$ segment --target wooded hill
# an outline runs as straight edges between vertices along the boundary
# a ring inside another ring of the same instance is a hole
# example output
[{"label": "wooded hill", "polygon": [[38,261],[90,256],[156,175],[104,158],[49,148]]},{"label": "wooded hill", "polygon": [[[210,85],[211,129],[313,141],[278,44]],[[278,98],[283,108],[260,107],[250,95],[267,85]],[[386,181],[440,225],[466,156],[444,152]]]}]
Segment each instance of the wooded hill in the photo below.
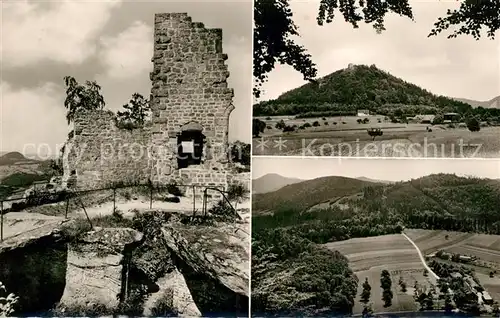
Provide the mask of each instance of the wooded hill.
[{"label": "wooded hill", "polygon": [[366,109],[384,115],[392,115],[397,111],[406,115],[427,114],[436,114],[446,112],[457,112],[462,114],[473,113],[483,117],[494,116],[500,116],[500,109],[482,109],[475,109],[466,102],[443,96],[436,95],[420,87],[379,69],[374,65],[370,66],[362,65],[356,65],[334,72],[314,82],[311,82],[284,93],[276,99],[262,102],[254,105],[253,116],[295,115],[301,117],[314,117],[348,115],[355,115],[358,109]]}]

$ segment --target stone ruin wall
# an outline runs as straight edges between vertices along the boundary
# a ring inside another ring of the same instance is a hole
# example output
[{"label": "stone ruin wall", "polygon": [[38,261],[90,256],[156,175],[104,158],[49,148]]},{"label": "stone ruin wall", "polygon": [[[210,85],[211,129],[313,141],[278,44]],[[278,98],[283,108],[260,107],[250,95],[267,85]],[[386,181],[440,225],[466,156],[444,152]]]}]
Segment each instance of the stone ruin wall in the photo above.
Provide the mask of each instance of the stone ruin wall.
[{"label": "stone ruin wall", "polygon": [[107,111],[80,112],[75,119],[73,140],[66,146],[67,162],[64,172],[66,179],[73,169],[77,171],[77,184],[79,189],[91,189],[108,187],[114,183],[138,180],[146,183],[151,174],[150,163],[148,159],[148,147],[151,134],[149,126],[142,129],[127,130],[118,128],[115,124],[114,114]]},{"label": "stone ruin wall", "polygon": [[[211,169],[224,170],[227,159],[227,138],[229,122],[229,115],[234,108],[232,104],[233,90],[227,87],[228,69],[225,63],[227,55],[222,52],[222,29],[206,29],[202,23],[193,23],[188,15],[184,13],[155,14],[154,55],[152,59],[154,66],[150,76],[152,82],[151,101],[154,125],[152,141],[154,145],[163,145],[168,144],[176,148],[177,139],[176,135],[183,125],[193,122],[201,124],[212,158],[204,163],[204,169]],[[157,170],[155,181],[162,182],[177,165],[174,152],[168,152],[153,162],[153,169]]]},{"label": "stone ruin wall", "polygon": [[[77,188],[84,189],[108,187],[111,183],[133,181],[145,182],[149,179],[155,183],[165,184],[174,181],[180,184],[221,187],[226,189],[233,176],[227,155],[229,116],[234,107],[232,103],[233,90],[227,87],[228,69],[225,63],[227,55],[222,52],[222,29],[206,29],[202,23],[193,23],[186,13],[155,14],[153,69],[150,75],[152,83],[150,102],[152,113],[152,122],[142,129],[127,130],[116,127],[114,116],[110,111],[90,111],[78,113],[75,120],[75,137],[67,146],[63,162],[66,180],[71,170],[77,170]],[[177,169],[176,151],[177,147],[177,133],[181,131],[183,125],[194,122],[202,126],[209,154],[203,164],[182,169]]]}]

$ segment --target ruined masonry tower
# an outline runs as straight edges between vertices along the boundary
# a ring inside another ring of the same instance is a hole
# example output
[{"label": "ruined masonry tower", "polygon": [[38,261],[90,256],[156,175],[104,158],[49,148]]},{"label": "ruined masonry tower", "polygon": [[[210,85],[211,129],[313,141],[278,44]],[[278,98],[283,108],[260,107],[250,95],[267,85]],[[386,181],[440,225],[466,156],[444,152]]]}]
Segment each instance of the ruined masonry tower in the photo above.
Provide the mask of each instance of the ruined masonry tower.
[{"label": "ruined masonry tower", "polygon": [[228,139],[229,117],[234,107],[232,103],[233,90],[227,87],[228,69],[225,63],[227,55],[222,52],[222,29],[206,29],[202,23],[193,23],[187,13],[164,13],[155,15],[153,65],[153,70],[150,75],[152,86],[150,100],[153,120],[144,127],[131,130],[121,129],[116,126],[114,113],[105,110],[82,111],[75,116],[74,127],[74,136],[66,145],[63,160],[65,179],[70,175],[76,175],[78,189],[88,189],[105,187],[116,182],[143,182],[166,183],[174,181],[180,184],[206,186],[227,187],[234,176],[228,158]]},{"label": "ruined masonry tower", "polygon": [[[234,108],[232,104],[233,90],[227,87],[228,69],[225,63],[227,55],[222,52],[222,29],[206,29],[202,23],[193,23],[187,13],[164,13],[155,15],[154,54],[152,59],[154,67],[150,77],[152,81],[151,100],[151,107],[153,111],[153,132],[152,141],[155,146],[169,145],[176,149],[169,154],[174,155],[179,152],[182,134],[191,131],[191,136],[187,135],[187,140],[192,139],[193,134],[199,145],[203,143],[202,155],[205,168],[222,170],[227,152],[229,117]],[[160,182],[162,178],[169,175],[172,168],[180,168],[177,159],[161,153],[157,160],[153,160],[153,167]],[[196,131],[204,136],[196,138]]]}]

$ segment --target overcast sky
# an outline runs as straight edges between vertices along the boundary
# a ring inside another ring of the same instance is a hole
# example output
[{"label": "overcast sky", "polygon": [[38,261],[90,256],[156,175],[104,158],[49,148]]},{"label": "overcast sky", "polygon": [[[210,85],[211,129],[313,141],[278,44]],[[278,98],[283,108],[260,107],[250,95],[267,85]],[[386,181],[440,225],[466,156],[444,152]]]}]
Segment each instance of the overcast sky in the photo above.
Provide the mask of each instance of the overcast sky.
[{"label": "overcast sky", "polygon": [[54,153],[56,145],[66,141],[68,128],[65,117],[63,76],[72,75],[80,82],[95,80],[101,85],[107,108],[117,110],[130,99],[135,91],[149,98],[151,86],[149,73],[152,69],[154,13],[167,12],[188,12],[195,22],[203,22],[207,28],[223,28],[223,50],[229,57],[226,62],[230,70],[229,85],[235,92],[234,104],[236,108],[231,115],[229,138],[250,141],[250,125],[251,107],[252,65],[252,3],[248,0],[151,1],[134,2],[121,0],[83,1],[66,0],[46,1],[2,0],[1,55],[2,76],[1,81],[2,100],[0,117],[1,121],[0,151],[21,151],[26,144],[48,144]]},{"label": "overcast sky", "polygon": [[495,179],[500,178],[500,160],[434,159],[379,159],[373,158],[369,159],[318,157],[314,158],[253,157],[252,164],[252,178],[255,179],[269,173],[275,173],[287,177],[303,179],[312,179],[325,176],[366,177],[379,180],[396,181],[407,180],[437,173],[449,173],[464,176],[474,176]]},{"label": "overcast sky", "polygon": [[[476,41],[470,36],[464,36],[453,39],[446,39],[448,32],[428,39],[427,36],[438,17],[445,16],[447,9],[458,8],[461,1],[449,0],[411,0],[415,21],[395,15],[388,15],[386,21],[386,31],[379,35],[371,26],[362,23],[358,29],[354,29],[337,13],[333,23],[318,27],[315,19],[317,15],[319,1],[292,0],[291,6],[301,37],[297,42],[305,45],[317,65],[319,77],[327,75],[337,70],[345,68],[349,63],[369,65],[373,64],[393,75],[427,89],[435,94],[479,100],[488,100],[500,94],[500,36],[495,40],[483,39]],[[269,81],[264,87],[265,92],[261,100],[276,98],[282,93],[304,84],[301,74],[295,71],[290,67],[278,65],[276,69],[270,74]]]}]

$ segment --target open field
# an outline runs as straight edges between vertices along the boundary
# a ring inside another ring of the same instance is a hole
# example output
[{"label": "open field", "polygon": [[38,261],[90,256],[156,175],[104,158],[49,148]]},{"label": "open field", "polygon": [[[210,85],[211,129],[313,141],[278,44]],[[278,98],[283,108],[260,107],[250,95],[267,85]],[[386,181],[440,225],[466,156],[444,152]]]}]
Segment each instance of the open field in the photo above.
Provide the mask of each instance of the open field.
[{"label": "open field", "polygon": [[493,235],[469,233],[435,230],[408,229],[404,232],[414,241],[424,254],[428,254],[440,250],[444,250],[453,253],[457,253],[465,255],[475,256],[482,260],[500,264],[500,235]]},{"label": "open field", "polygon": [[[362,284],[367,277],[372,288],[370,300],[372,307],[375,312],[387,312],[410,311],[417,310],[417,305],[413,298],[414,286],[416,281],[421,286],[430,286],[431,283],[436,284],[432,277],[423,275],[424,268],[416,250],[410,242],[403,236],[399,234],[371,237],[359,238],[325,244],[324,246],[333,250],[337,250],[343,254],[348,258],[350,266],[356,274],[359,280],[357,296],[355,302],[354,311],[355,315],[361,313],[363,309],[363,305],[360,301],[360,296],[362,289]],[[380,278],[381,272],[385,269],[390,272],[392,280],[392,289],[394,296],[391,307],[384,308],[382,298],[382,290],[380,287]],[[402,292],[398,283],[401,276],[407,287],[407,292]]]},{"label": "open field", "polygon": [[[343,117],[318,118],[296,119],[292,117],[281,116],[268,119],[264,117],[257,117],[265,122],[270,129],[266,128],[260,138],[253,138],[253,155],[309,155],[330,156],[335,155],[350,156],[421,157],[451,157],[455,158],[468,157],[500,157],[500,142],[498,138],[500,134],[500,127],[484,127],[478,132],[471,132],[466,128],[450,128],[446,125],[440,125],[432,126],[428,124],[411,123],[407,124],[395,123],[384,120],[384,116],[371,116],[363,117],[349,116]],[[284,133],[274,127],[282,118],[287,125],[295,125],[300,126],[306,123],[313,124],[316,120],[321,124],[317,127],[310,127],[293,132]],[[374,142],[366,130],[370,128],[381,128],[384,135],[376,137]],[[370,118],[370,124],[358,124],[357,119]],[[426,132],[427,127],[431,128],[433,132]],[[261,140],[268,141],[263,147]]]},{"label": "open field", "polygon": [[450,248],[467,240],[471,238],[476,234],[470,233],[457,232],[434,230],[406,229],[405,234],[409,236],[415,243],[420,249],[423,254],[429,254],[438,251],[438,250]]}]

